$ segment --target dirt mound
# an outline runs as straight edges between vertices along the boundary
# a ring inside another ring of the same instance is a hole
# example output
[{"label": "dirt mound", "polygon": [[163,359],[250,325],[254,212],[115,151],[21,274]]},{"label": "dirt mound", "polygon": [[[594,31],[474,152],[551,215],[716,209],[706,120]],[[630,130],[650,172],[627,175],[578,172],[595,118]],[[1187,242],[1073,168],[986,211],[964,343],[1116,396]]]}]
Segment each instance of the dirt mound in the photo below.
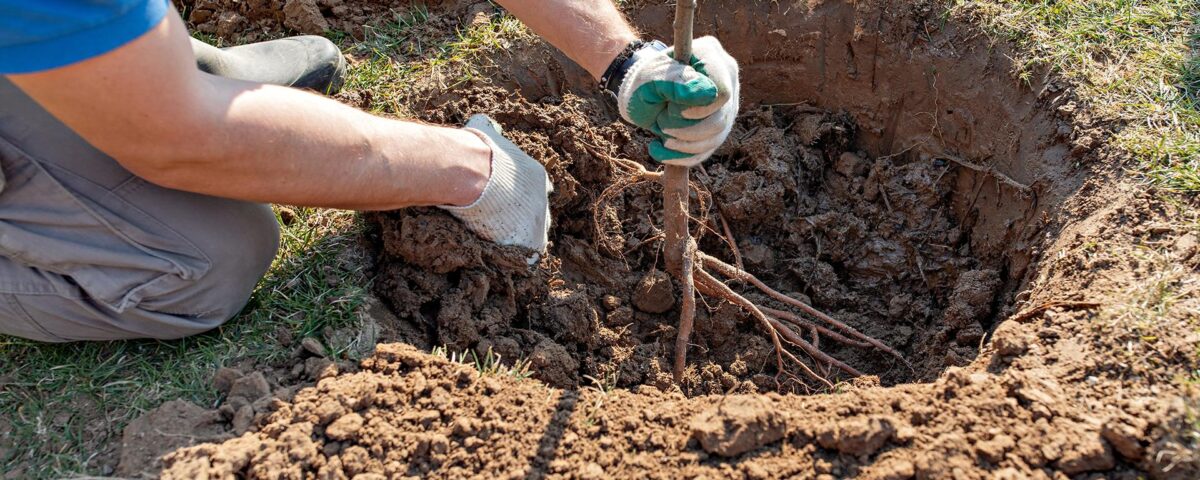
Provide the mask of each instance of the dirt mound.
[{"label": "dirt mound", "polygon": [[1158,401],[1118,396],[1112,402],[1127,406],[1129,414],[1104,411],[1081,414],[1071,406],[1075,401],[1049,374],[1011,369],[998,374],[954,369],[935,383],[883,389],[856,389],[829,397],[762,395],[688,398],[646,387],[633,391],[561,390],[507,376],[480,375],[471,367],[436,358],[401,344],[381,345],[358,373],[328,378],[298,393],[290,404],[280,404],[258,430],[220,444],[206,444],[167,454],[162,478],[232,478],[271,479],[328,478],[537,478],[552,476],[580,478],[843,478],[1059,478],[1101,471],[1109,478],[1137,478],[1131,466],[1153,462],[1146,449],[1166,426],[1145,419],[1162,417]]}]

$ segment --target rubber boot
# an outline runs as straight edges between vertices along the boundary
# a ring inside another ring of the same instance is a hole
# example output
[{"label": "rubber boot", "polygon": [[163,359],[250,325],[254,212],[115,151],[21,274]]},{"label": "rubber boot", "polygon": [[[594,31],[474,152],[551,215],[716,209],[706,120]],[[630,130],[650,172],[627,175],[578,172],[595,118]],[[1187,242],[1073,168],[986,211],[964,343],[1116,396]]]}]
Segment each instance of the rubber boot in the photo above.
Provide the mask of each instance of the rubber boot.
[{"label": "rubber boot", "polygon": [[346,63],[339,49],[328,39],[318,36],[298,36],[220,49],[192,38],[192,46],[199,69],[207,73],[234,79],[314,90],[328,94],[337,93],[343,85],[346,69]]}]

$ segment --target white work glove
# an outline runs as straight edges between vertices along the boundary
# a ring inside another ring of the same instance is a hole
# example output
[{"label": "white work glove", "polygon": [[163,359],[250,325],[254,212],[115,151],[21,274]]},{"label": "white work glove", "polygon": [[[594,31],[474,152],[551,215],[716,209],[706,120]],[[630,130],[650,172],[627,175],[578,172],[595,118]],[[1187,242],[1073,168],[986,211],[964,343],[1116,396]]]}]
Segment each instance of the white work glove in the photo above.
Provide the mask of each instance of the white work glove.
[{"label": "white work glove", "polygon": [[641,58],[629,68],[619,88],[617,97],[620,113],[625,120],[648,130],[660,137],[649,146],[650,156],[661,163],[685,166],[693,166],[707,159],[727,138],[737,117],[739,102],[738,64],[723,48],[716,38],[709,36],[693,40],[693,56],[688,67],[672,59],[673,50],[654,52]]},{"label": "white work glove", "polygon": [[[470,117],[465,128],[479,135],[492,150],[491,176],[480,197],[470,205],[462,207],[450,206],[439,207],[451,213],[479,236],[502,245],[518,245],[544,254],[548,240],[548,231],[551,220],[547,197],[553,188],[544,167],[503,136],[501,128],[487,115],[478,114]],[[531,264],[537,261],[537,255],[530,258]]]}]

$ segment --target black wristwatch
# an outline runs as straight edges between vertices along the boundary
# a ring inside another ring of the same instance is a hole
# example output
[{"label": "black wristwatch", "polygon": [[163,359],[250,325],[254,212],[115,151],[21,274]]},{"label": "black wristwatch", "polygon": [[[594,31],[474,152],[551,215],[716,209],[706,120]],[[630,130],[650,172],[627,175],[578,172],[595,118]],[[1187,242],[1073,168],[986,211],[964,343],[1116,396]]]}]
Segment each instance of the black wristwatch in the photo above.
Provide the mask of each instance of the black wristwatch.
[{"label": "black wristwatch", "polygon": [[609,92],[614,96],[618,95],[620,87],[628,71],[638,60],[647,55],[667,50],[669,47],[662,42],[656,40],[648,42],[640,40],[635,40],[628,45],[610,64],[600,79],[599,84],[600,88]]}]

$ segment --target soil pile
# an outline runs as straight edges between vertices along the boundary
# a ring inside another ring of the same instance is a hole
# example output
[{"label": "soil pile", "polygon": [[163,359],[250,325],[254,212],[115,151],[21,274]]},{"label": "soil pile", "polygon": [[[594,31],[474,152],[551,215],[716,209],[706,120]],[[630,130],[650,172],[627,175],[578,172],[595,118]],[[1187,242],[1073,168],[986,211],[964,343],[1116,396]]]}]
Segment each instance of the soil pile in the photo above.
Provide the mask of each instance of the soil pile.
[{"label": "soil pile", "polygon": [[1113,391],[1112,409],[1084,413],[1074,407],[1075,401],[1048,371],[1006,370],[998,374],[954,368],[933,384],[857,389],[833,396],[740,395],[691,398],[643,387],[635,391],[561,390],[509,376],[479,375],[474,368],[431,356],[403,344],[381,345],[360,372],[323,379],[265,418],[256,431],[225,442],[186,448],[164,456],[163,478],[248,478],[252,479],[373,478],[732,478],[1061,478],[1102,471],[1106,478],[1139,478],[1130,467],[1151,465],[1153,441],[1171,427],[1146,419],[1164,417],[1162,403]]}]

